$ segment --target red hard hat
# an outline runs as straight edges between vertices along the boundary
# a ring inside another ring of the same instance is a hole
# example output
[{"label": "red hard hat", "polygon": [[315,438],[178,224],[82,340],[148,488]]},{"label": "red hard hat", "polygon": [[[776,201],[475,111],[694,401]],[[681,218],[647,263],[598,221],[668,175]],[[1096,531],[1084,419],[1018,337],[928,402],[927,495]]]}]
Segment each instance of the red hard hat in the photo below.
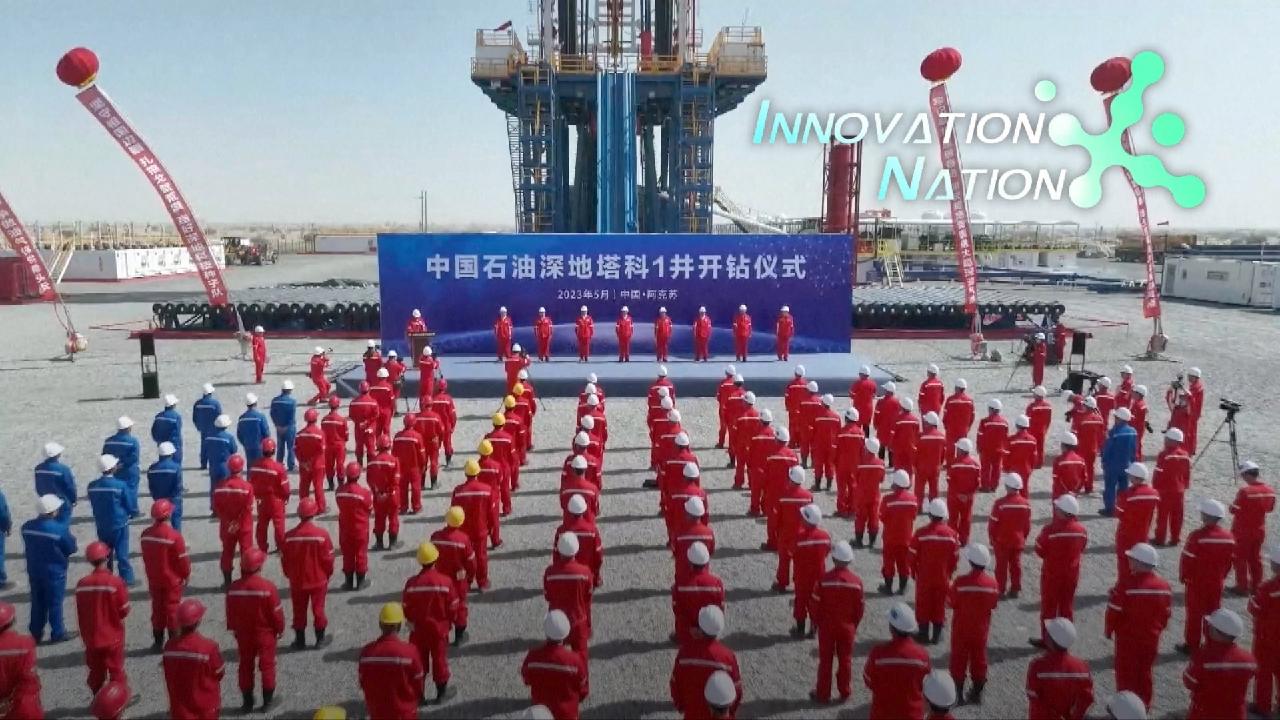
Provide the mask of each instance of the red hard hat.
[{"label": "red hard hat", "polygon": [[264,438],[261,443],[261,448],[263,453],[269,455],[275,452],[276,448],[276,443],[274,439],[270,438]]},{"label": "red hard hat", "polygon": [[417,419],[417,415],[413,413],[409,413],[404,416],[404,424],[405,428],[413,428],[415,424]]},{"label": "red hard hat", "polygon": [[245,461],[243,456],[237,455],[233,455],[228,459],[227,464],[228,470],[232,473],[238,473],[243,471],[245,466]]},{"label": "red hard hat", "polygon": [[352,480],[360,478],[362,471],[362,466],[357,462],[354,461],[347,464],[345,468],[345,477]]},{"label": "red hard hat", "polygon": [[173,510],[173,506],[172,502],[166,499],[160,499],[153,503],[150,511],[152,519],[157,520],[167,519],[171,517]]},{"label": "red hard hat", "polygon": [[370,388],[369,382],[365,381],[361,381],[359,385],[359,392],[363,394],[368,392]]},{"label": "red hard hat", "polygon": [[199,624],[205,612],[205,607],[201,601],[195,598],[187,598],[180,603],[177,609],[176,616],[177,622],[180,628],[186,628],[193,627]]},{"label": "red hard hat", "polygon": [[312,518],[319,514],[318,507],[315,501],[311,498],[305,498],[299,501],[297,511],[298,517],[305,519]]},{"label": "red hard hat", "polygon": [[124,682],[112,681],[104,685],[94,697],[89,709],[91,714],[99,720],[114,720],[120,717],[126,707],[130,698],[130,690]]},{"label": "red hard hat", "polygon": [[328,406],[332,409],[336,409],[340,407],[341,403],[340,399],[335,395],[331,395],[328,399]]},{"label": "red hard hat", "polygon": [[319,414],[317,410],[313,408],[310,408],[305,411],[304,416],[304,421],[308,423],[314,423],[319,419]]},{"label": "red hard hat", "polygon": [[391,439],[389,435],[385,434],[380,434],[377,440],[377,447],[380,449],[388,449],[391,445]]},{"label": "red hard hat", "polygon": [[110,557],[111,551],[108,545],[100,541],[94,541],[89,544],[86,549],[86,558],[89,562],[93,563],[105,561]]},{"label": "red hard hat", "polygon": [[255,547],[252,547],[243,552],[241,559],[241,568],[243,572],[255,572],[261,569],[266,559],[266,555],[262,550]]},{"label": "red hard hat", "polygon": [[0,601],[0,629],[6,628],[14,622],[16,615],[16,611],[14,606],[7,602]]}]

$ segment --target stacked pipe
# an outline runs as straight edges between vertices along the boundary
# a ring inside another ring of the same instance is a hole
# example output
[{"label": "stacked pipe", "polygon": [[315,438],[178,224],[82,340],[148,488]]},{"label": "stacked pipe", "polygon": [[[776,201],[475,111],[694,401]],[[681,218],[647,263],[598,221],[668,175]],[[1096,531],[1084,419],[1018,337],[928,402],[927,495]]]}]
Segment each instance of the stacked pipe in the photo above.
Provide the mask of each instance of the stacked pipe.
[{"label": "stacked pipe", "polygon": [[[368,331],[376,334],[380,327],[380,307],[378,303],[363,302],[341,303],[256,302],[238,304],[234,306],[246,328],[261,325],[266,331]],[[163,329],[185,331],[234,330],[237,326],[235,315],[230,306],[213,306],[206,303],[191,302],[187,303],[156,303],[152,307],[156,327]]]},{"label": "stacked pipe", "polygon": [[[858,329],[891,329],[948,330],[969,328],[969,321],[963,310],[963,297],[959,288],[932,286],[859,289],[854,295],[853,328]],[[1019,319],[1029,319],[1039,323],[1045,315],[1054,320],[1066,312],[1065,305],[1055,300],[996,290],[984,290],[979,307],[984,327],[992,329],[1012,328]]]}]

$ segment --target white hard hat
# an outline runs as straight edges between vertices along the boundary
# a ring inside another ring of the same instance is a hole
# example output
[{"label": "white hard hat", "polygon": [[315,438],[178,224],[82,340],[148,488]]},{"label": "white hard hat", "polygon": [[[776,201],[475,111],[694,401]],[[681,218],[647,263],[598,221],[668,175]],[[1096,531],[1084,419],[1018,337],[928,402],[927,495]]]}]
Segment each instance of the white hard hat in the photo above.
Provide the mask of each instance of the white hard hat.
[{"label": "white hard hat", "polygon": [[325,353],[324,348],[320,346],[316,346],[313,351],[313,355],[321,355]]},{"label": "white hard hat", "polygon": [[1255,461],[1247,460],[1240,464],[1238,470],[1238,474],[1253,473],[1259,472],[1261,470]]},{"label": "white hard hat", "polygon": [[834,398],[832,394],[828,393],[821,396],[820,400],[821,404],[827,407],[833,406],[834,402]]},{"label": "white hard hat", "polygon": [[1226,509],[1223,503],[1211,498],[1205,498],[1199,503],[1198,508],[1199,512],[1203,515],[1219,519],[1225,518],[1226,513]]},{"label": "white hard hat", "polygon": [[789,306],[787,305],[782,305],[780,311],[783,312],[789,312]]},{"label": "white hard hat", "polygon": [[580,549],[580,544],[576,534],[569,532],[565,532],[560,537],[557,542],[556,550],[559,555],[570,558],[576,556]]},{"label": "white hard hat", "polygon": [[1043,333],[1036,333],[1034,337],[1037,340],[1045,340],[1046,338],[1045,334]]},{"label": "white hard hat", "polygon": [[765,409],[760,412],[759,418],[762,423],[767,424],[771,424],[773,420],[773,415],[770,409]]},{"label": "white hard hat", "polygon": [[1129,465],[1126,470],[1126,474],[1135,480],[1144,482],[1150,479],[1150,473],[1147,467],[1143,463],[1135,462]]},{"label": "white hard hat", "polygon": [[388,357],[391,358],[398,358],[398,353],[394,350],[390,350],[388,353]]},{"label": "white hard hat", "polygon": [[569,620],[564,612],[559,610],[553,610],[548,612],[544,619],[544,632],[547,639],[557,642],[563,641],[569,634],[571,629],[571,625]]},{"label": "white hard hat", "polygon": [[1134,373],[1133,368],[1129,365],[1124,365],[1120,371],[1122,375],[1130,375]]},{"label": "white hard hat", "polygon": [[1064,432],[1062,435],[1061,444],[1073,447],[1078,446],[1078,438],[1073,432]]},{"label": "white hard hat", "polygon": [[1090,409],[1097,409],[1097,402],[1095,396],[1087,396],[1084,401],[1084,406]]},{"label": "white hard hat", "polygon": [[965,453],[973,453],[973,442],[968,438],[961,438],[956,442],[955,447],[957,451]]},{"label": "white hard hat", "polygon": [[883,388],[886,394],[892,394],[896,393],[896,384],[892,381],[884,383]]},{"label": "white hard hat", "polygon": [[1060,617],[1044,620],[1044,627],[1046,632],[1055,644],[1064,649],[1069,649],[1074,643],[1077,637],[1077,633],[1074,625],[1070,619]]},{"label": "white hard hat", "polygon": [[371,340],[367,340],[367,348],[371,349],[376,347],[376,343],[374,340],[370,339]]},{"label": "white hard hat", "polygon": [[712,637],[717,637],[723,632],[725,625],[725,620],[723,612],[718,606],[712,605],[706,605],[698,612],[698,625],[700,630],[705,634]]},{"label": "white hard hat", "polygon": [[863,364],[858,371],[860,375],[867,376],[871,375],[871,370],[869,366]]},{"label": "white hard hat", "polygon": [[864,443],[864,449],[868,452],[874,454],[880,450],[881,444],[877,438],[867,438]]},{"label": "white hard hat", "polygon": [[1106,709],[1115,720],[1147,720],[1147,708],[1141,699],[1136,693],[1127,690],[1116,693],[1107,701]]},{"label": "white hard hat", "polygon": [[586,405],[589,407],[595,407],[599,405],[599,400],[598,396],[594,394],[591,394],[586,397]]},{"label": "white hard hat", "polygon": [[1193,367],[1188,370],[1188,376],[1198,378],[1202,376],[1202,372],[1200,368],[1196,367]]},{"label": "white hard hat", "polygon": [[949,673],[939,670],[935,670],[925,677],[923,684],[923,695],[930,704],[937,707],[948,708],[956,704],[957,696],[955,683]]},{"label": "white hard hat", "polygon": [[519,380],[528,380],[529,374],[527,370],[522,369],[518,372],[517,376]]},{"label": "white hard hat", "polygon": [[119,465],[119,461],[116,456],[109,454],[102,454],[99,459],[99,467],[102,472],[107,472],[112,470]]},{"label": "white hard hat", "polygon": [[621,309],[621,312],[625,313],[629,313],[629,307],[624,305]]},{"label": "white hard hat", "polygon": [[905,397],[900,400],[900,406],[903,412],[911,412],[915,408],[914,402],[911,398]]},{"label": "white hard hat", "polygon": [[567,508],[570,513],[576,515],[582,515],[587,511],[588,507],[587,503],[581,494],[574,493],[567,504]]},{"label": "white hard hat", "polygon": [[670,391],[669,387],[665,386],[659,386],[657,390],[657,396],[662,399],[668,399],[670,396]]},{"label": "white hard hat", "polygon": [[1132,418],[1131,411],[1125,407],[1119,407],[1114,412],[1114,416],[1120,420],[1128,423]]},{"label": "white hard hat", "polygon": [[1015,426],[1019,428],[1028,428],[1032,425],[1029,417],[1025,415],[1019,415],[1015,420]]},{"label": "white hard hat", "polygon": [[663,314],[667,313],[667,309],[663,306],[659,308],[659,313]]},{"label": "white hard hat", "polygon": [[543,314],[545,314],[546,310],[545,307],[541,306],[538,309],[538,313]]},{"label": "white hard hat", "polygon": [[508,312],[506,307],[502,305],[499,309],[500,314],[501,313],[506,313]]},{"label": "white hard hat", "polygon": [[258,396],[254,393],[247,393],[245,396],[245,401],[246,405],[256,405],[258,402]]},{"label": "white hard hat", "polygon": [[797,364],[794,369],[794,375],[797,377],[804,377],[806,373],[805,366],[801,364]]},{"label": "white hard hat", "polygon": [[1238,614],[1226,608],[1219,608],[1210,614],[1207,619],[1210,626],[1219,632],[1232,638],[1236,638],[1244,633],[1244,623]]},{"label": "white hard hat", "polygon": [[689,497],[684,504],[684,509],[685,513],[693,517],[702,517],[705,513],[705,506],[701,498],[695,497]]},{"label": "white hard hat", "polygon": [[698,465],[692,462],[686,462],[683,467],[682,474],[685,479],[696,479],[700,477],[700,470]]},{"label": "white hard hat", "polygon": [[514,343],[512,346],[512,352],[517,353],[517,354],[523,351],[522,346],[518,343]]},{"label": "white hard hat", "polygon": [[688,447],[690,444],[690,439],[687,433],[681,432],[676,434],[674,441],[675,445],[681,447]]},{"label": "white hard hat", "polygon": [[581,307],[580,305],[580,313],[584,313],[588,312],[588,309],[586,305],[582,305]]},{"label": "white hard hat", "polygon": [[52,494],[45,494],[38,497],[37,506],[38,513],[42,515],[56,513],[62,506],[65,502],[59,497]]},{"label": "white hard hat", "polygon": [[887,614],[890,626],[902,633],[914,633],[918,631],[919,627],[915,614],[907,604],[902,602],[896,602],[889,610]]},{"label": "white hard hat", "polygon": [[166,441],[159,444],[158,449],[158,454],[162,457],[172,456],[176,454],[176,447],[172,442]]},{"label": "white hard hat", "polygon": [[1148,388],[1144,385],[1138,385],[1134,387],[1134,393],[1144,397],[1148,394]]},{"label": "white hard hat", "polygon": [[595,422],[594,416],[587,414],[580,418],[579,422],[582,428],[589,430],[594,430]]},{"label": "white hard hat", "polygon": [[664,365],[659,365],[657,375],[660,377],[666,377],[668,373],[667,367]]},{"label": "white hard hat", "polygon": [[819,392],[819,387],[816,381],[808,381],[806,385],[806,390],[811,393],[815,393]]},{"label": "white hard hat", "polygon": [[928,364],[926,372],[931,375],[936,375],[940,373],[939,367],[935,364]]},{"label": "white hard hat", "polygon": [[288,391],[292,391],[294,388],[294,383],[290,380],[283,381],[281,386],[282,390]]},{"label": "white hard hat", "polygon": [[1003,407],[1002,402],[998,399],[990,399],[987,404],[987,408],[990,410],[1001,411]]},{"label": "white hard hat", "polygon": [[954,386],[956,389],[963,390],[967,389],[967,382],[964,378],[960,378],[955,381]]},{"label": "white hard hat", "polygon": [[1063,513],[1075,516],[1079,514],[1080,508],[1078,500],[1071,494],[1067,493],[1060,496],[1053,501],[1053,506]]},{"label": "white hard hat", "polygon": [[47,458],[53,458],[59,456],[64,452],[65,448],[61,445],[55,442],[47,442],[44,447],[44,453]]},{"label": "white hard hat", "polygon": [[389,378],[389,372],[387,368],[383,367],[378,369],[376,373],[376,378]]},{"label": "white hard hat", "polygon": [[1021,490],[1023,487],[1023,481],[1019,474],[1010,472],[1002,474],[1002,482],[1006,488],[1013,490]]},{"label": "white hard hat", "polygon": [[1112,386],[1112,382],[1111,378],[1107,376],[1103,376],[1097,381],[1099,385],[1105,388],[1109,388]]},{"label": "white hard hat", "polygon": [[422,356],[427,357],[433,356],[433,351],[432,347],[428,346],[424,346],[422,353]]},{"label": "white hard hat", "polygon": [[706,545],[700,541],[696,541],[690,545],[686,552],[686,559],[693,565],[704,566],[710,563],[710,554]]},{"label": "white hard hat", "polygon": [[416,309],[412,310],[411,316],[415,318],[420,318],[421,316],[421,312],[420,310],[415,308]]},{"label": "white hard hat", "polygon": [[204,394],[208,395],[215,393],[215,387],[210,383],[205,383],[202,388]]},{"label": "white hard hat", "polygon": [[1159,557],[1155,548],[1149,544],[1144,542],[1133,545],[1125,553],[1126,556],[1143,564],[1154,567],[1159,565]]},{"label": "white hard hat", "polygon": [[799,485],[803,483],[805,479],[805,473],[804,468],[798,465],[790,467],[788,474],[788,478],[791,483]]},{"label": "white hard hat", "polygon": [[929,516],[938,519],[945,520],[949,517],[948,509],[945,502],[940,498],[934,498],[927,503],[926,507],[926,511]]},{"label": "white hard hat", "polygon": [[911,488],[911,477],[905,470],[897,469],[891,475],[891,486],[899,488]]},{"label": "white hard hat", "polygon": [[730,364],[725,366],[724,373],[727,377],[731,378],[737,374],[737,370],[734,365]]},{"label": "white hard hat", "polygon": [[784,443],[789,442],[790,438],[788,429],[784,426],[780,426],[775,431],[775,435],[776,439]]},{"label": "white hard hat", "polygon": [[[674,409],[674,404],[669,395],[661,398],[660,404],[660,408],[669,412]],[[660,390],[666,390],[665,386],[664,388],[660,388]]]},{"label": "white hard hat", "polygon": [[860,418],[858,412],[855,408],[851,407],[845,410],[844,415],[844,419],[850,422],[857,423]]},{"label": "white hard hat", "polygon": [[595,395],[598,389],[592,380],[586,384],[584,388],[584,393],[588,395]]},{"label": "white hard hat", "polygon": [[739,373],[734,375],[733,380],[734,384],[741,384],[745,383],[744,376]]},{"label": "white hard hat", "polygon": [[170,394],[166,394],[164,397],[164,403],[166,408],[174,406],[178,404],[179,400],[176,395]]},{"label": "white hard hat", "polygon": [[851,545],[846,541],[838,541],[832,546],[831,555],[834,560],[843,563],[851,563],[854,559],[854,554]]},{"label": "white hard hat", "polygon": [[583,431],[579,431],[574,438],[574,444],[578,446],[588,446],[590,443],[589,435]]},{"label": "white hard hat", "polygon": [[256,333],[264,333],[264,327],[260,325],[256,325],[254,329],[255,334]]},{"label": "white hard hat", "polygon": [[749,405],[754,405],[756,401],[756,395],[751,391],[747,391],[743,396],[744,401]]},{"label": "white hard hat", "polygon": [[1038,385],[1031,390],[1036,397],[1043,398],[1047,396],[1047,390],[1042,386]]},{"label": "white hard hat", "polygon": [[822,519],[822,513],[820,509],[816,504],[810,503],[800,508],[800,514],[803,520],[810,525],[818,525]]},{"label": "white hard hat", "polygon": [[940,419],[935,411],[929,411],[922,416],[922,421],[926,424],[935,427],[940,424]]},{"label": "white hard hat", "polygon": [[747,306],[745,304],[741,304],[737,307],[740,312],[744,312],[747,310]]},{"label": "white hard hat", "polygon": [[230,426],[230,419],[228,415],[223,414],[216,417],[214,423],[215,427],[222,428],[226,428]]},{"label": "white hard hat", "polygon": [[598,383],[598,375],[594,372],[588,373],[587,379],[589,383]]},{"label": "white hard hat", "polygon": [[[571,461],[571,468],[575,470],[586,470],[588,466],[588,462],[585,456],[581,455],[575,455]],[[580,443],[578,444],[585,445],[589,444],[589,438],[588,441],[584,443]],[[585,433],[579,433],[579,435],[585,435]]]},{"label": "white hard hat", "polygon": [[134,424],[133,420],[127,416],[120,416],[117,421],[117,425],[118,429],[122,430],[131,428]]},{"label": "white hard hat", "polygon": [[672,422],[681,422],[682,417],[680,411],[676,409],[673,409],[668,412],[668,420]]}]

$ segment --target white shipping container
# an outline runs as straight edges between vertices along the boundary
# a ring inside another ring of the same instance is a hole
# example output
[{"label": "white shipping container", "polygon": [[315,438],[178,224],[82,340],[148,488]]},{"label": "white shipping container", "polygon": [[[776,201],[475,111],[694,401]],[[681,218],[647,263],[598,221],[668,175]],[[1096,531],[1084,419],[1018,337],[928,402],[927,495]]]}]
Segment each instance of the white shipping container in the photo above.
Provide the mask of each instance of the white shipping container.
[{"label": "white shipping container", "polygon": [[1163,278],[1162,295],[1169,297],[1246,306],[1251,304],[1251,297],[1254,287],[1255,261],[1212,258],[1166,258]]},{"label": "white shipping container", "polygon": [[1277,283],[1280,279],[1280,263],[1255,261],[1254,277],[1250,303],[1252,307],[1275,308]]},{"label": "white shipping container", "polygon": [[313,252],[329,254],[373,254],[377,252],[377,236],[373,234],[340,235],[328,234],[317,234],[314,239]]}]

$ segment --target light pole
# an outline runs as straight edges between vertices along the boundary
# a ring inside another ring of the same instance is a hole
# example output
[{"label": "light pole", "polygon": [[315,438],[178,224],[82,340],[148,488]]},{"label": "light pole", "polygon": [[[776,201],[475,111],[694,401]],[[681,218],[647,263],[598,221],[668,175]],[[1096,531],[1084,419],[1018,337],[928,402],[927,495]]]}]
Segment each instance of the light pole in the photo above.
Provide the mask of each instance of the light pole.
[{"label": "light pole", "polygon": [[420,231],[424,233],[427,232],[428,226],[428,193],[424,188],[418,197],[420,205]]}]

